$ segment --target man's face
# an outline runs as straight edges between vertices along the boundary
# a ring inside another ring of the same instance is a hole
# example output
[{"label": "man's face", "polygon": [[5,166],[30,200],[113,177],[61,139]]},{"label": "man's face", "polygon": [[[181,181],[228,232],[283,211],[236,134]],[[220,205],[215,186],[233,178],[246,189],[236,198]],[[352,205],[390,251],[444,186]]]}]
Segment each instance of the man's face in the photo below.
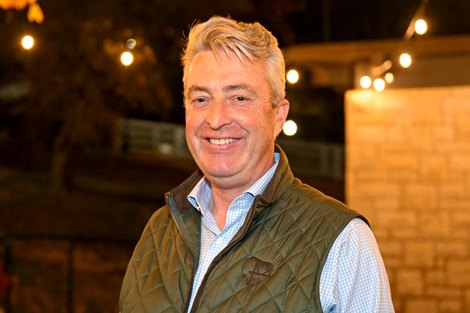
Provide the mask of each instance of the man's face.
[{"label": "man's face", "polygon": [[282,100],[275,109],[271,105],[271,90],[267,81],[263,65],[246,60],[242,63],[234,53],[221,53],[217,58],[212,51],[205,51],[198,54],[189,66],[185,83],[186,129],[186,137],[189,148],[196,162],[213,186],[236,192],[241,192],[251,185],[273,164],[274,142],[282,127],[288,112],[288,100]]}]

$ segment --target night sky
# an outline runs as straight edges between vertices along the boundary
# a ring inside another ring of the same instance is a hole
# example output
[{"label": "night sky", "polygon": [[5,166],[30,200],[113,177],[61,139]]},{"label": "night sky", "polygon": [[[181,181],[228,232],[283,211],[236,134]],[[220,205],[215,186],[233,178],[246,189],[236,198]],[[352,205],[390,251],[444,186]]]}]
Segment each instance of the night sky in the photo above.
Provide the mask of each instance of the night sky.
[{"label": "night sky", "polygon": [[425,2],[424,18],[428,19],[429,29],[429,35],[444,35],[470,33],[470,0],[429,0],[428,2],[419,0],[396,0],[392,1],[382,0],[359,0],[355,1],[337,0],[315,0],[308,3],[305,11],[293,14],[290,18],[290,22],[294,30],[293,41],[302,43],[324,41],[344,41],[385,38],[399,38],[403,36],[410,22],[422,3]]},{"label": "night sky", "polygon": [[[96,134],[99,126],[92,123],[96,117],[97,122],[105,121],[111,111],[121,116],[184,123],[182,96],[180,53],[182,49],[182,37],[188,33],[189,26],[198,20],[204,20],[214,15],[230,16],[241,21],[259,21],[275,34],[282,48],[299,43],[314,43],[393,38],[402,38],[421,4],[427,4],[422,16],[428,20],[429,30],[426,36],[438,36],[470,33],[470,0],[218,0],[201,0],[197,1],[179,0],[166,1],[146,0],[86,0],[82,1],[44,0],[39,2],[44,11],[45,21],[41,24],[28,23],[25,10],[6,12],[0,9],[0,37],[2,41],[0,52],[0,87],[28,80],[33,91],[23,98],[0,103],[0,123],[15,125],[23,132],[28,125],[38,125],[28,121],[23,127],[17,121],[26,121],[25,115],[34,121],[40,120],[45,136],[69,124],[70,116],[78,116],[75,111],[84,106],[83,120],[75,124],[86,126],[79,130],[85,134]],[[321,124],[329,125],[330,116],[337,116],[341,108],[341,96],[324,91],[320,94],[310,91],[301,93],[308,105],[331,108],[332,98],[338,109],[330,112],[323,110],[322,119],[315,123],[321,128],[308,134],[329,134]],[[141,57],[127,70],[117,61],[129,37],[138,38],[139,46],[133,51]],[[36,35],[37,43],[33,51],[25,53],[18,45],[19,39],[26,31]],[[342,129],[331,129],[332,134],[316,139],[342,141]],[[31,136],[33,143],[38,129],[34,128]],[[313,117],[307,116],[310,125]]]},{"label": "night sky", "polygon": [[[300,43],[338,41],[347,41],[386,38],[399,38],[403,37],[410,22],[420,6],[424,6],[423,17],[428,20],[429,28],[429,34],[433,36],[470,33],[470,1],[466,0],[351,0],[298,0],[294,1],[282,0],[261,0],[255,2],[254,9],[243,14],[229,13],[235,18],[260,21],[270,29],[279,39],[282,46]],[[222,15],[228,13],[224,9],[216,8],[212,11]],[[210,10],[206,10],[209,16]]]}]

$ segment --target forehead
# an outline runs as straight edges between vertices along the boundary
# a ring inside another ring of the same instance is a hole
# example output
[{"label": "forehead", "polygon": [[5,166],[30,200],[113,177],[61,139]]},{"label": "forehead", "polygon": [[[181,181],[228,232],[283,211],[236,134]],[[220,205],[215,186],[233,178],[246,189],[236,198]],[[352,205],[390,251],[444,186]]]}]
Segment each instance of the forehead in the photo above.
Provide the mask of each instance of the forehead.
[{"label": "forehead", "polygon": [[228,53],[222,52],[216,54],[211,49],[197,54],[189,66],[185,82],[185,90],[195,87],[223,87],[229,85],[239,85],[251,86],[254,88],[263,88],[267,84],[264,64],[260,62],[251,62],[248,58],[238,56],[232,52]]}]

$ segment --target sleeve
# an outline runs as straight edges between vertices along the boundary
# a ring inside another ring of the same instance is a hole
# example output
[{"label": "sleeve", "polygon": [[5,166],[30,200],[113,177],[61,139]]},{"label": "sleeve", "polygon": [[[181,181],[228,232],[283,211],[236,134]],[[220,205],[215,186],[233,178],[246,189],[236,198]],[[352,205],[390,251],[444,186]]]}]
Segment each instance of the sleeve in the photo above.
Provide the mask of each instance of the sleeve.
[{"label": "sleeve", "polygon": [[339,313],[344,312],[352,313],[357,312],[363,313],[382,312],[386,313],[394,312],[387,273],[374,236],[368,225],[362,219],[353,219],[340,234],[333,245],[326,260],[320,279],[320,299],[323,311]]}]

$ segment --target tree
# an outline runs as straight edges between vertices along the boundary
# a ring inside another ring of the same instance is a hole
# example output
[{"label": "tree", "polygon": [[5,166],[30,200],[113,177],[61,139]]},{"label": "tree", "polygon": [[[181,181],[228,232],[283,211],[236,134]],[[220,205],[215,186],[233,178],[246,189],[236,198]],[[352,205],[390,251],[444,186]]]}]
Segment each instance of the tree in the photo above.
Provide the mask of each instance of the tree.
[{"label": "tree", "polygon": [[[30,139],[29,145],[39,141],[43,143],[43,147],[51,152],[51,176],[53,188],[60,189],[63,185],[64,169],[68,159],[74,148],[83,148],[104,144],[116,117],[130,108],[139,107],[160,116],[166,116],[172,105],[171,100],[166,95],[166,86],[155,83],[155,73],[158,73],[155,54],[140,34],[130,34],[122,27],[115,27],[115,23],[110,17],[106,18],[103,13],[119,16],[120,12],[119,7],[109,6],[105,8],[115,12],[105,11],[91,2],[83,3],[78,6],[71,3],[64,4],[48,2],[45,6],[49,18],[39,27],[27,27],[34,30],[38,45],[16,62],[22,64],[22,74],[17,74],[17,79],[30,81],[31,88],[28,97],[13,108],[14,114],[22,116],[23,135]],[[128,35],[134,35],[137,41],[134,49],[135,61],[130,68],[125,68],[119,62],[119,54],[126,48],[125,43]],[[14,30],[22,22],[12,21],[9,26]],[[166,103],[161,107],[155,106],[156,103]]]},{"label": "tree", "polygon": [[27,18],[29,22],[43,23],[44,16],[41,8],[37,2],[37,0],[0,0],[0,8],[6,10],[21,10],[27,8]]},{"label": "tree", "polygon": [[[166,2],[145,0],[139,1],[123,1],[105,0],[97,2],[91,1],[46,1],[42,5],[47,18],[41,25],[26,25],[23,19],[7,19],[9,37],[12,41],[15,36],[19,36],[19,29],[29,28],[37,40],[35,48],[28,52],[12,50],[12,54],[19,54],[11,64],[17,64],[17,70],[11,78],[20,81],[27,81],[30,87],[28,97],[13,106],[11,113],[21,121],[21,132],[30,157],[34,149],[50,152],[52,186],[59,191],[63,187],[65,167],[70,156],[74,151],[104,145],[109,138],[113,123],[120,116],[134,116],[151,118],[157,120],[183,122],[183,116],[180,53],[182,49],[182,38],[192,24],[198,19],[205,19],[215,14],[248,20],[254,20],[253,16],[261,9],[273,13],[260,21],[279,25],[275,30],[285,34],[289,33],[283,15],[294,9],[287,0],[278,1],[278,6],[272,7],[269,0],[261,1],[242,0],[234,1],[200,1],[197,6],[188,6],[187,1],[177,0]],[[120,53],[129,49],[126,44],[131,37],[137,44],[131,51],[135,57],[134,63],[127,68],[118,62]]]}]

